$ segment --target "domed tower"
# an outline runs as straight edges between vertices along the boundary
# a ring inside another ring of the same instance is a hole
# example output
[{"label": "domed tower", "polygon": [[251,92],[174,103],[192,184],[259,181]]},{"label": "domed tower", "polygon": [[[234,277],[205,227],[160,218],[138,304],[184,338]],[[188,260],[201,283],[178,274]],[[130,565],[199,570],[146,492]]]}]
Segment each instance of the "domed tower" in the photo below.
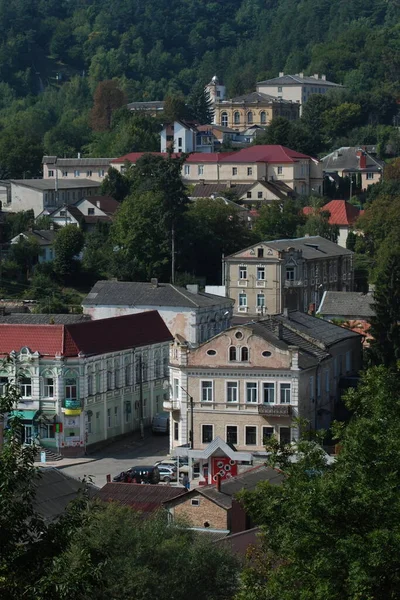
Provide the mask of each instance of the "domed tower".
[{"label": "domed tower", "polygon": [[210,99],[214,104],[225,99],[226,89],[224,85],[220,84],[218,77],[214,75],[209,83],[207,84],[206,89],[210,95]]}]

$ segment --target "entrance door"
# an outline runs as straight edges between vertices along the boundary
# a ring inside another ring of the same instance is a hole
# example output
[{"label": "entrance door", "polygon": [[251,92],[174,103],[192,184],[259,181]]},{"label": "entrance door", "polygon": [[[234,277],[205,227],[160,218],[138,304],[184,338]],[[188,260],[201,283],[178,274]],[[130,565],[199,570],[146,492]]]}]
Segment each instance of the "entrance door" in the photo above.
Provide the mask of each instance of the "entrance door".
[{"label": "entrance door", "polygon": [[27,444],[32,444],[33,442],[33,427],[30,425],[24,425],[24,443]]}]

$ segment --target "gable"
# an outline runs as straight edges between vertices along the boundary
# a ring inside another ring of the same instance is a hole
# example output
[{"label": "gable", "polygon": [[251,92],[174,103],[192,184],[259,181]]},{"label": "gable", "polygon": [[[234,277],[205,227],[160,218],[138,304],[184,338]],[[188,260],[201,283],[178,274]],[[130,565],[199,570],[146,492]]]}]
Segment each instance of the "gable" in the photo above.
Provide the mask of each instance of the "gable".
[{"label": "gable", "polygon": [[[261,242],[231,255],[226,258],[226,260],[232,259],[236,260],[245,259],[256,259],[260,260],[264,258],[279,258],[279,251],[270,247],[265,242]],[[258,253],[258,249],[263,249],[263,257],[259,257]]]}]

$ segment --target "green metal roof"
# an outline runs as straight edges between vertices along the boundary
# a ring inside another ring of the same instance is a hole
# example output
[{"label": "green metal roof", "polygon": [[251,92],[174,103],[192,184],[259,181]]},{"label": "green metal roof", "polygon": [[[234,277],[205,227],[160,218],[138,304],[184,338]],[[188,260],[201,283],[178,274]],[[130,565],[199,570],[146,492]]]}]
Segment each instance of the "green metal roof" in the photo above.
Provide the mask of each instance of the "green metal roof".
[{"label": "green metal roof", "polygon": [[17,417],[25,421],[32,421],[37,413],[39,411],[35,410],[15,410],[17,411],[13,411],[10,413],[10,417]]}]

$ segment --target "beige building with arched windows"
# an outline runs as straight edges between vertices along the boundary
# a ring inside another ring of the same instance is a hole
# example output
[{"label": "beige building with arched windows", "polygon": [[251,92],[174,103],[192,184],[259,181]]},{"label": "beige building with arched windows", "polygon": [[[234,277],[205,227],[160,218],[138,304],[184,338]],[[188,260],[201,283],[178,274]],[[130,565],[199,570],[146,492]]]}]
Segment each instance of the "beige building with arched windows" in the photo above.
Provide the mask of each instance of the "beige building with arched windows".
[{"label": "beige building with arched windows", "polygon": [[215,102],[214,109],[214,123],[226,127],[238,129],[247,128],[252,125],[257,125],[266,127],[275,118],[279,116],[292,120],[299,118],[299,114],[300,104],[258,92],[253,92],[243,96],[239,96],[228,100],[223,100]]}]

